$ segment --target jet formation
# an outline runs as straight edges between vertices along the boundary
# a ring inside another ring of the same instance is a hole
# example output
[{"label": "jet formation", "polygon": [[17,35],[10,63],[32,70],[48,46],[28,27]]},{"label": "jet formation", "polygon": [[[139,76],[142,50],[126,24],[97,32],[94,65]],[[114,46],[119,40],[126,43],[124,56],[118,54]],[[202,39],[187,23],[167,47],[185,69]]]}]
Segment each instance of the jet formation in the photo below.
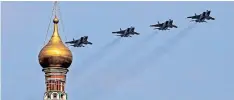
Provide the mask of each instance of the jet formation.
[{"label": "jet formation", "polygon": [[[198,15],[197,16],[196,12],[194,16],[188,16],[187,18],[193,19],[189,22],[195,21],[194,22],[198,23],[202,23],[206,22],[207,23],[206,19],[207,20],[215,20],[215,18],[210,16],[211,12],[212,11],[208,10],[204,12],[202,12],[202,13]],[[170,28],[177,28],[179,27],[174,24],[172,19],[170,19],[166,21],[162,23],[161,24],[158,20],[157,24],[150,25],[149,27],[153,27],[155,31],[156,28],[157,29],[161,31],[170,30]],[[141,34],[135,31],[135,27],[132,26],[128,28],[123,30],[122,31],[121,27],[119,31],[112,32],[112,34],[118,34],[115,36],[126,37],[132,37],[134,35],[139,35]],[[69,46],[78,47],[85,47],[84,45],[90,44],[91,46],[92,44],[92,43],[88,41],[88,36],[84,36],[79,39],[75,40],[74,37],[72,41],[64,42],[67,44],[73,44],[71,45]]]}]

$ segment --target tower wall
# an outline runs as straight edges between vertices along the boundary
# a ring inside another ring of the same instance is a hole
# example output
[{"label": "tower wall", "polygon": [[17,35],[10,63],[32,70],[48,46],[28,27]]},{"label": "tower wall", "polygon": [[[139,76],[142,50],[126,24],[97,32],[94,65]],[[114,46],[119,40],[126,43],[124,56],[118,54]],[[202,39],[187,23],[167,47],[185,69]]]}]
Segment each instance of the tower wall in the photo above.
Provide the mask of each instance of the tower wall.
[{"label": "tower wall", "polygon": [[43,68],[45,69],[41,70],[45,72],[45,78],[46,90],[44,98],[44,100],[67,100],[67,95],[65,91],[66,77],[67,71],[68,73],[68,69],[59,67],[58,68],[54,67],[56,68],[49,67],[51,68]]}]

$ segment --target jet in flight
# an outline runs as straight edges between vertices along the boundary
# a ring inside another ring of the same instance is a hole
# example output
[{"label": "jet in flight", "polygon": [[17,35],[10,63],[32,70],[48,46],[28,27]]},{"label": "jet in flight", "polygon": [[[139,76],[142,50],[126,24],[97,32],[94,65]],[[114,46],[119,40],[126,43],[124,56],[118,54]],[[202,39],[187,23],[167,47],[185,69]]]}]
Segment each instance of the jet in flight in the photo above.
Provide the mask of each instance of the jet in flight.
[{"label": "jet in flight", "polygon": [[131,27],[129,28],[128,28],[124,30],[123,31],[120,27],[120,31],[112,32],[114,34],[119,34],[116,36],[127,37],[133,37],[130,35],[139,35],[140,33],[135,32],[135,27]]},{"label": "jet in flight", "polygon": [[69,46],[80,47],[85,47],[83,45],[84,37],[80,37],[82,38],[75,40],[74,37],[72,41],[64,42],[67,44],[73,44]]},{"label": "jet in flight", "polygon": [[167,28],[170,28],[166,25],[168,25],[168,21],[167,21],[163,23],[160,23],[158,20],[158,23],[153,25],[150,25],[150,27],[157,27],[159,28],[155,28],[153,29],[164,30],[171,30]]},{"label": "jet in flight", "polygon": [[186,18],[190,18],[195,20],[191,20],[193,21],[201,23],[202,22],[207,22],[204,20],[214,20],[216,19],[210,16],[211,11],[207,10],[207,11],[202,13],[202,14],[197,15],[196,12],[194,16],[190,16]]},{"label": "jet in flight", "polygon": [[197,23],[208,22],[206,21],[205,20],[205,16],[206,12],[201,13],[203,14],[197,15],[195,13],[195,16],[186,17],[188,18],[195,19],[190,21],[192,21],[199,22]]},{"label": "jet in flight", "polygon": [[168,28],[177,28],[177,26],[175,25],[173,25],[173,20],[169,19],[170,20],[166,21],[163,23],[158,22],[157,24],[151,25],[149,26],[152,27],[158,27],[153,29],[163,30],[171,30]]},{"label": "jet in flight", "polygon": [[82,38],[75,40],[74,37],[72,41],[64,42],[67,44],[73,44],[69,46],[79,47],[83,47],[85,46],[82,44],[88,45],[86,44],[91,44],[92,46],[92,43],[87,40],[88,38],[88,36],[83,36],[85,37],[80,37]]}]

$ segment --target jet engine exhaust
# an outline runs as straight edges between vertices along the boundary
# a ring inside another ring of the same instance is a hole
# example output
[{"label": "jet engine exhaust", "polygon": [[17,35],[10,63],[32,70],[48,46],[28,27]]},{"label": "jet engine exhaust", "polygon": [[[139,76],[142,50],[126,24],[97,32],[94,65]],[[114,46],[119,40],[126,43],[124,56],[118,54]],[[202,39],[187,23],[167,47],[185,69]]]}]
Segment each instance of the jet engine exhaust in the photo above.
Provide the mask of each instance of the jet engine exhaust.
[{"label": "jet engine exhaust", "polygon": [[154,56],[152,57],[150,58],[154,60],[155,60],[161,57],[169,52],[170,49],[171,51],[172,47],[174,47],[178,42],[179,44],[179,41],[183,38],[188,35],[188,33],[191,29],[195,28],[196,23],[191,25],[190,25],[186,28],[182,30],[174,37],[167,41],[164,45],[157,47],[153,50],[153,54],[149,54]]},{"label": "jet engine exhaust", "polygon": [[139,75],[142,72],[148,68],[145,66],[143,66],[147,63],[151,63],[153,61],[158,60],[156,59],[160,58],[169,52],[169,50],[171,50],[173,46],[174,46],[184,37],[188,35],[188,31],[194,28],[196,23],[194,24],[193,24],[189,26],[181,31],[174,37],[167,41],[165,44],[155,48],[152,52],[147,55],[145,56],[147,57],[143,57],[134,62],[134,69],[132,69],[132,74],[135,74],[135,76]]},{"label": "jet engine exhaust", "polygon": [[120,40],[120,36],[119,38],[115,39],[111,42],[107,44],[98,51],[93,55],[89,57],[85,60],[83,62],[82,66],[86,66],[86,68],[87,68],[95,62],[98,62],[103,59],[103,56],[104,58],[106,54],[108,54],[111,48],[112,47],[116,45]]},{"label": "jet engine exhaust", "polygon": [[[130,57],[128,56],[136,53],[140,50],[142,50],[137,48],[139,48],[139,44],[140,45],[146,46],[142,44],[144,44],[148,42],[153,39],[153,37],[159,32],[154,32],[150,34],[148,36],[143,39],[139,41],[138,41],[131,46],[128,46],[131,48],[129,48],[122,53],[124,54],[122,54],[118,57],[115,58],[118,59],[124,59],[120,57],[124,56],[123,55],[127,56],[125,57]],[[127,59],[129,58],[124,58],[126,59]],[[140,47],[143,48],[145,47]]]},{"label": "jet engine exhaust", "polygon": [[[122,37],[118,37],[107,44],[100,48],[100,50],[99,50],[92,55],[88,57],[83,61],[82,62],[81,66],[86,66],[82,68],[82,71],[78,71],[80,72],[76,74],[77,77],[77,75],[80,76],[79,82],[80,84],[86,81],[87,81],[87,77],[91,77],[89,76],[92,75],[96,71],[101,68],[102,68],[101,66],[99,67],[96,66],[98,62],[103,59],[104,56],[105,58],[105,54],[106,55],[111,51],[112,47],[116,46],[119,42],[121,38]],[[75,77],[75,75],[72,75],[71,77]],[[74,84],[78,84],[76,83],[78,82],[74,83]],[[94,64],[95,66],[93,66]]]},{"label": "jet engine exhaust", "polygon": [[120,41],[120,37],[117,38],[111,42],[105,45],[101,50],[102,52],[103,49],[107,49],[111,47],[112,46],[113,46]]}]

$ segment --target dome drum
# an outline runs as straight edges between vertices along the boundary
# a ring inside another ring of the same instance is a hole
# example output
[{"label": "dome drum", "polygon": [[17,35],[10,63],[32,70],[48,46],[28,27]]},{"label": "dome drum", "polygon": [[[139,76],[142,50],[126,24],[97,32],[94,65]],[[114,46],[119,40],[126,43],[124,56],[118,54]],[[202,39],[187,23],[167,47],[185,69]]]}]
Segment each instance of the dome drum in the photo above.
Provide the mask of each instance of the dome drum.
[{"label": "dome drum", "polygon": [[46,67],[48,68],[43,68],[42,71],[46,73],[44,74],[48,74],[49,76],[49,73],[56,73],[67,74],[68,70],[69,72],[68,68],[54,67]]}]

